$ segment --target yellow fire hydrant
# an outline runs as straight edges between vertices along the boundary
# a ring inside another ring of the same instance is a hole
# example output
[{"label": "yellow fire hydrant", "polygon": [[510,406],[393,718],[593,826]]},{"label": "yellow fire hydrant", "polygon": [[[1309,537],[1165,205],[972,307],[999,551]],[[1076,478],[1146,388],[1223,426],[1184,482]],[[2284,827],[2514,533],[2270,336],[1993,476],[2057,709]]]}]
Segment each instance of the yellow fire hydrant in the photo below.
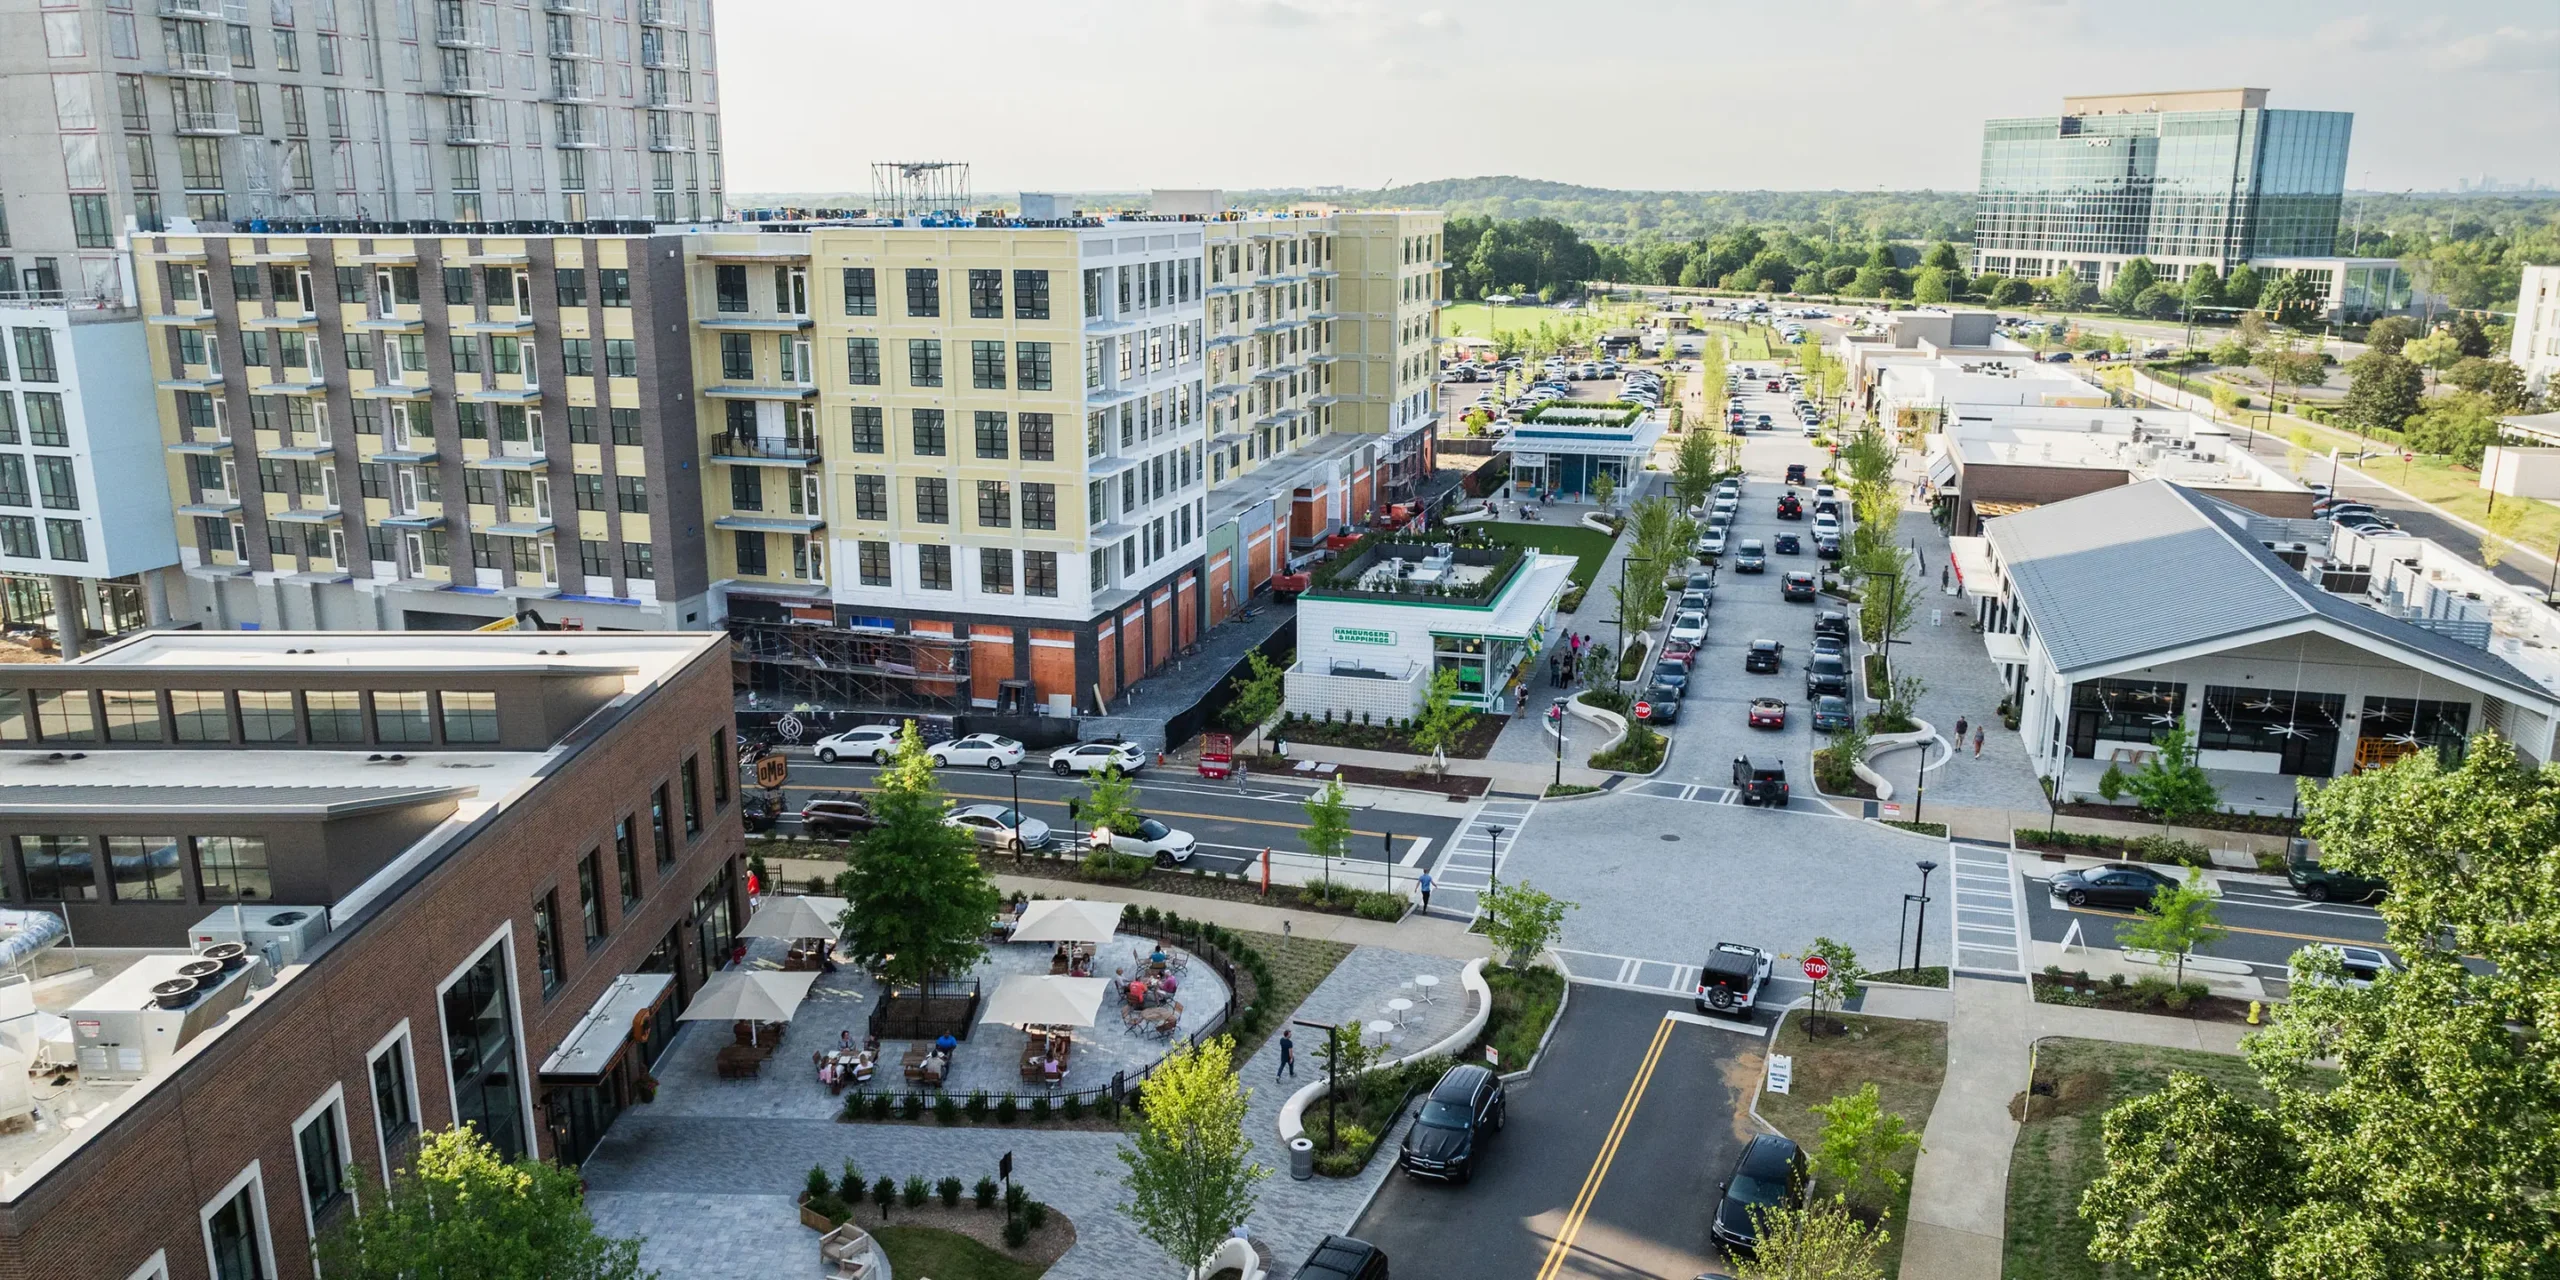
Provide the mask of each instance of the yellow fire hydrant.
[{"label": "yellow fire hydrant", "polygon": [[2262,1003],[2257,1000],[2252,1000],[2247,1017],[2247,1024],[2253,1026],[2259,1025],[2261,1021]]}]

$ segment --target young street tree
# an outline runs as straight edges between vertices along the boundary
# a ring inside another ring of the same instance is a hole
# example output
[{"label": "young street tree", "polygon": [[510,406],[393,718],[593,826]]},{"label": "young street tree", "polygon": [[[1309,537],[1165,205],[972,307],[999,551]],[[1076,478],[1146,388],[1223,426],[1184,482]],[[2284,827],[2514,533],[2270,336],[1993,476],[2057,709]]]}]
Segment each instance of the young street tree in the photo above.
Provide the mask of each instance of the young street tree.
[{"label": "young street tree", "polygon": [[1823,958],[1828,967],[1825,978],[1812,982],[1810,1013],[1813,1027],[1823,1026],[1825,1009],[1836,1010],[1863,992],[1862,978],[1866,975],[1851,947],[1827,937],[1816,936],[1806,954]]},{"label": "young street tree", "polygon": [[2154,756],[2126,780],[2127,788],[2143,808],[2161,820],[2164,832],[2185,817],[2214,811],[2220,800],[2218,790],[2197,760],[2191,733],[2180,725],[2154,736]]},{"label": "young street tree", "polygon": [[1136,788],[1115,766],[1088,776],[1086,794],[1077,801],[1076,815],[1088,829],[1103,829],[1116,833],[1134,833],[1139,821]]},{"label": "young street tree", "polygon": [[318,1257],[331,1280],[415,1280],[422,1276],[455,1280],[529,1276],[566,1280],[641,1280],[639,1242],[600,1236],[586,1210],[577,1171],[534,1158],[508,1164],[472,1127],[463,1126],[426,1135],[412,1168],[396,1175],[387,1196],[365,1195],[363,1208],[320,1242]]},{"label": "young street tree", "polygon": [[1478,902],[1485,933],[1508,957],[1507,968],[1523,969],[1533,962],[1536,956],[1560,936],[1563,914],[1579,904],[1553,897],[1525,880],[1517,880],[1480,892]]},{"label": "young street tree", "polygon": [[1886,1241],[1882,1231],[1855,1218],[1839,1197],[1799,1205],[1754,1210],[1756,1243],[1752,1254],[1732,1259],[1738,1280],[1882,1280],[1885,1274],[1877,1255]]},{"label": "young street tree", "polygon": [[2184,963],[2194,949],[2223,937],[2228,931],[2218,924],[2216,897],[2204,888],[2201,870],[2191,868],[2186,883],[2158,891],[2132,921],[2117,926],[2116,941],[2121,949],[2151,951],[2164,960],[2174,957],[2175,981],[2182,983]]},{"label": "young street tree", "polygon": [[1718,480],[1717,451],[1710,421],[1700,421],[1697,430],[1686,433],[1680,443],[1673,480],[1673,490],[1682,511],[1697,509]]},{"label": "young street tree", "polygon": [[861,840],[838,884],[850,901],[848,951],[856,961],[884,974],[892,986],[916,986],[935,976],[968,968],[983,958],[986,925],[1002,898],[977,860],[975,837],[942,821],[949,807],[913,720],[905,722],[893,762],[879,773],[872,807],[876,825]]},{"label": "young street tree", "polygon": [[1294,653],[1288,659],[1275,664],[1257,648],[1247,654],[1248,673],[1230,681],[1235,694],[1226,711],[1230,727],[1255,733],[1255,749],[1259,750],[1261,729],[1281,708],[1284,697],[1286,667],[1294,663]]},{"label": "young street tree", "polygon": [[1919,1148],[1921,1136],[1909,1130],[1903,1116],[1882,1107],[1877,1083],[1869,1081],[1856,1093],[1839,1096],[1810,1108],[1822,1121],[1818,1143],[1809,1164],[1812,1175],[1849,1200],[1882,1216],[1908,1182],[1897,1166],[1900,1157]]},{"label": "young street tree", "polygon": [[2268,1029],[2247,1041],[2249,1063],[2271,1096],[2263,1106],[2196,1076],[2174,1076],[2165,1091],[2120,1105],[2105,1121],[2105,1172],[2085,1193],[2080,1214],[2096,1226],[2092,1254],[2164,1280],[2292,1280],[2313,1275],[2448,1280],[2547,1274],[2555,1245],[2550,1196],[2560,1155],[2560,1038],[2543,1031],[2560,1023],[2560,890],[2551,873],[2551,850],[2560,846],[2560,767],[2527,765],[2509,744],[2482,734],[2455,768],[2423,750],[2390,767],[2341,777],[2306,795],[2304,834],[2319,843],[2324,865],[2391,885],[2376,909],[2405,968],[2360,988],[2345,983],[2334,953],[2311,947],[2296,957],[2304,972]]},{"label": "young street tree", "polygon": [[1318,858],[1323,868],[1326,897],[1331,896],[1330,863],[1347,852],[1352,834],[1350,810],[1340,782],[1332,779],[1324,789],[1301,803],[1308,821],[1301,833],[1301,842],[1307,851]]},{"label": "young street tree", "polygon": [[1415,750],[1432,756],[1445,771],[1445,751],[1458,743],[1475,721],[1477,712],[1456,702],[1459,687],[1456,669],[1443,667],[1435,672],[1427,688],[1422,713],[1415,719],[1410,737]]},{"label": "young street tree", "polygon": [[1245,1099],[1231,1061],[1232,1040],[1220,1035],[1194,1048],[1176,1048],[1149,1076],[1137,1129],[1115,1153],[1128,1170],[1124,1182],[1130,1200],[1119,1207],[1144,1237],[1165,1250],[1190,1278],[1231,1230],[1250,1216],[1257,1202],[1255,1187],[1271,1170],[1251,1160],[1252,1147],[1244,1132]]}]

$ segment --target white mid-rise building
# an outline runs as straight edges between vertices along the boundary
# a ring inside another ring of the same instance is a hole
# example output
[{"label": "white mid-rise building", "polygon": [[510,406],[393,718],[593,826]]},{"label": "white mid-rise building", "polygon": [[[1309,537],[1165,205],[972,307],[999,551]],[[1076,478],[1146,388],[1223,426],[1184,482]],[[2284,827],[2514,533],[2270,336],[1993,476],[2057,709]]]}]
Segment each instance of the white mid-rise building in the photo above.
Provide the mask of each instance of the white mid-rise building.
[{"label": "white mid-rise building", "polygon": [[2549,390],[2554,373],[2560,373],[2560,266],[2528,266],[2523,268],[2509,359],[2525,373],[2528,386],[2538,393]]}]

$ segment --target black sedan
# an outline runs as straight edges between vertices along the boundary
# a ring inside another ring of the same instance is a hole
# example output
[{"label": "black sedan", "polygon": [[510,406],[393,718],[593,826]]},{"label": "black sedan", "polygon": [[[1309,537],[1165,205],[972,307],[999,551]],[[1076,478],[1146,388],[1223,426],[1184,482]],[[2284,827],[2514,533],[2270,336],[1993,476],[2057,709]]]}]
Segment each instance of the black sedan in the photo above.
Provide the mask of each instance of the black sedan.
[{"label": "black sedan", "polygon": [[1646,706],[1646,713],[1643,719],[1649,724],[1658,726],[1675,723],[1678,719],[1683,689],[1672,684],[1656,681],[1643,690],[1636,700]]},{"label": "black sedan", "polygon": [[1754,1137],[1742,1153],[1730,1177],[1720,1187],[1721,1195],[1711,1226],[1712,1236],[1730,1251],[1750,1252],[1756,1244],[1755,1210],[1764,1211],[1795,1204],[1806,1181],[1806,1162],[1796,1143],[1781,1136],[1764,1134]]},{"label": "black sedan", "polygon": [[1834,561],[1844,558],[1841,543],[1837,537],[1817,537],[1816,542],[1816,554],[1819,559]]},{"label": "black sedan", "polygon": [[2156,894],[2179,883],[2175,879],[2154,868],[2128,863],[2110,863],[2091,868],[2067,870],[2052,876],[2049,887],[2051,894],[2074,906],[2097,905],[2140,909],[2149,905]]},{"label": "black sedan", "polygon": [[1782,578],[1782,599],[1795,602],[1812,602],[1816,595],[1816,583],[1812,574],[1804,572],[1789,572]]},{"label": "black sedan", "polygon": [[1782,671],[1783,643],[1774,640],[1754,639],[1746,650],[1745,669],[1747,673],[1772,674]]},{"label": "black sedan", "polygon": [[1817,731],[1828,732],[1846,731],[1852,727],[1854,716],[1847,699],[1836,695],[1823,695],[1814,699],[1811,714],[1812,727]]},{"label": "black sedan", "polygon": [[1785,555],[1798,555],[1803,553],[1799,535],[1791,532],[1776,534],[1773,545],[1775,553]]}]

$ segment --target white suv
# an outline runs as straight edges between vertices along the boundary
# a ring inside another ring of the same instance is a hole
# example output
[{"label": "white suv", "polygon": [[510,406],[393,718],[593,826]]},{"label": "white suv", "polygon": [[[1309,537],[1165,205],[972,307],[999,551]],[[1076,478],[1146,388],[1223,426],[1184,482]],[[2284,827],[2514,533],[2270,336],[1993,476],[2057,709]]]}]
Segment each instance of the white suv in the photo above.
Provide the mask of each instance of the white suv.
[{"label": "white suv", "polygon": [[1146,753],[1134,743],[1123,741],[1095,741],[1076,744],[1056,750],[1049,756],[1049,766],[1057,774],[1095,773],[1114,768],[1125,775],[1136,773],[1148,763]]},{"label": "white suv", "polygon": [[823,763],[834,763],[840,758],[869,759],[872,763],[885,765],[898,747],[900,731],[898,725],[868,725],[820,738],[813,746],[815,757]]}]

